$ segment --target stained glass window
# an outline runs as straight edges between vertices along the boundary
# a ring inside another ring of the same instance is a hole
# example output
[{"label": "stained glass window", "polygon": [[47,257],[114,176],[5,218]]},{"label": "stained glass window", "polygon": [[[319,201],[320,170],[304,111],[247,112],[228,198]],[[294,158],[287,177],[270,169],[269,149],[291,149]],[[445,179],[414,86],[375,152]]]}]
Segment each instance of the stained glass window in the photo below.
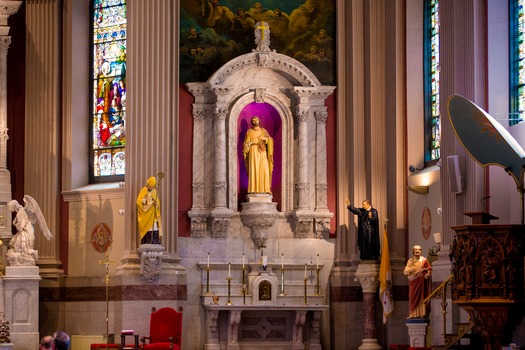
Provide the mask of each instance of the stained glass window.
[{"label": "stained glass window", "polygon": [[97,182],[105,180],[113,180],[125,174],[125,132],[126,110],[126,40],[127,34],[126,11],[126,0],[93,0],[93,14],[92,18],[93,38],[92,83],[93,93],[92,97],[91,148],[91,182]]},{"label": "stained glass window", "polygon": [[510,14],[510,46],[510,80],[511,84],[510,91],[510,125],[518,124],[524,121],[525,109],[525,19],[524,8],[525,0],[516,0],[509,2],[512,4]]},{"label": "stained glass window", "polygon": [[439,16],[439,0],[427,0],[425,3],[425,22],[424,45],[425,50],[424,54],[425,80],[425,118],[426,122],[425,133],[426,146],[425,157],[425,161],[437,161],[440,157],[440,140],[441,136],[440,131],[440,66],[439,58],[440,52],[440,38],[439,27],[440,23]]}]

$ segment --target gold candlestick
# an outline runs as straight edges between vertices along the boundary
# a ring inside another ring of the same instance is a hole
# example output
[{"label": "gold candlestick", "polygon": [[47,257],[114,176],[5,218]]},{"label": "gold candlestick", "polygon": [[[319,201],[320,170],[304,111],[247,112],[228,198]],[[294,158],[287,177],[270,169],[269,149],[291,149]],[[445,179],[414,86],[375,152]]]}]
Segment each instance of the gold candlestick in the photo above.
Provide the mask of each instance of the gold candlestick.
[{"label": "gold candlestick", "polygon": [[307,283],[308,279],[306,276],[304,279],[304,304],[306,305],[308,304],[307,299]]},{"label": "gold candlestick", "polygon": [[228,283],[228,301],[226,305],[233,305],[233,303],[231,301],[231,282],[232,278],[230,277],[225,278],[227,279]]},{"label": "gold candlestick", "polygon": [[284,282],[284,271],[285,271],[284,267],[281,267],[280,272],[281,270],[281,291],[280,295],[282,296],[286,295],[285,291]]},{"label": "gold candlestick", "polygon": [[318,266],[316,269],[316,295],[320,295],[320,281],[319,279],[320,269]]}]

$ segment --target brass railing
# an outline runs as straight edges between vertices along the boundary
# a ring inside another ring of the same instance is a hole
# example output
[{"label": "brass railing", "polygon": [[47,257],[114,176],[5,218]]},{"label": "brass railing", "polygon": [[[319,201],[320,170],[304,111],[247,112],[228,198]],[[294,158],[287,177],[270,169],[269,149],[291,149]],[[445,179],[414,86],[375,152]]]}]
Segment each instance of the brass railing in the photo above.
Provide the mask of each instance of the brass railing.
[{"label": "brass railing", "polygon": [[441,297],[442,295],[442,300],[441,305],[442,309],[443,327],[443,334],[442,332],[444,346],[447,346],[446,341],[447,343],[446,330],[447,325],[446,322],[446,313],[447,313],[446,309],[448,305],[446,298],[446,286],[451,280],[454,276],[454,274],[452,274],[445,280],[425,298],[418,306],[418,309],[421,305],[429,303],[430,299],[442,290]]}]

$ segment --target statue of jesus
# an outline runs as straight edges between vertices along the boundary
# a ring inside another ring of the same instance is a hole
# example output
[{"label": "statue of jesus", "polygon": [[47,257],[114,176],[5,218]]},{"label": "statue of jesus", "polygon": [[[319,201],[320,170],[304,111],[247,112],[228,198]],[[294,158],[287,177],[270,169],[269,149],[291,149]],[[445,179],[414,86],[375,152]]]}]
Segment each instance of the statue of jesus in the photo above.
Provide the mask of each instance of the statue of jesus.
[{"label": "statue of jesus", "polygon": [[273,138],[269,135],[268,131],[260,126],[260,121],[259,117],[255,116],[250,119],[252,127],[247,131],[243,145],[243,150],[244,160],[248,175],[248,193],[264,193],[271,194],[271,180],[273,168],[273,151],[274,143]]}]

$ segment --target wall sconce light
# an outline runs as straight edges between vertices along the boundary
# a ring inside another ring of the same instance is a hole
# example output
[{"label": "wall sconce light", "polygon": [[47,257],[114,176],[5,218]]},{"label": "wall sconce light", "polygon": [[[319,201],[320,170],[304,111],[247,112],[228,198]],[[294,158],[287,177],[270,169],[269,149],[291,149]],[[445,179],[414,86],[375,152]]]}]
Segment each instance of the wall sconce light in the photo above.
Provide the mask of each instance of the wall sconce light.
[{"label": "wall sconce light", "polygon": [[434,261],[438,259],[438,253],[440,252],[441,244],[441,233],[438,232],[433,234],[434,242],[435,240],[435,245],[428,249],[428,254],[427,254],[429,262],[432,264]]},{"label": "wall sconce light", "polygon": [[417,194],[422,194],[420,195],[428,194],[429,190],[429,186],[408,186],[407,188],[408,190]]}]

